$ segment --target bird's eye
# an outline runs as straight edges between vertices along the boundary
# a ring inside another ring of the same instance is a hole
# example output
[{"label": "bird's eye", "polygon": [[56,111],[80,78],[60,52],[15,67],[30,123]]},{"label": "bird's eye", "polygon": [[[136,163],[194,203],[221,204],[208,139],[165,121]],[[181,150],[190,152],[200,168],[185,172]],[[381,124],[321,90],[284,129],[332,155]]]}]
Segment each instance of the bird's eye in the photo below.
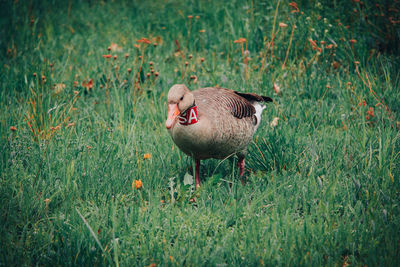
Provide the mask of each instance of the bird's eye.
[{"label": "bird's eye", "polygon": [[179,99],[182,100],[183,100],[184,97],[183,96]]}]

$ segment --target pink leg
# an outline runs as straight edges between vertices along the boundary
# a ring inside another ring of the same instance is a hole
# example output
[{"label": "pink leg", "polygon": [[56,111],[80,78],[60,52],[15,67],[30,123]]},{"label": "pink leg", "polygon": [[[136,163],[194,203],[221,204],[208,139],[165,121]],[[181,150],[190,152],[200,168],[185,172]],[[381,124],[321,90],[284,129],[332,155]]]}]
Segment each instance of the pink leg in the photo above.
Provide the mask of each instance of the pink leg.
[{"label": "pink leg", "polygon": [[199,188],[201,183],[200,178],[200,161],[199,159],[195,159],[195,174],[196,188]]},{"label": "pink leg", "polygon": [[244,179],[243,178],[245,163],[245,161],[244,156],[243,158],[239,158],[237,165],[238,165],[239,169],[239,173],[241,180],[242,185],[246,184],[245,183]]}]

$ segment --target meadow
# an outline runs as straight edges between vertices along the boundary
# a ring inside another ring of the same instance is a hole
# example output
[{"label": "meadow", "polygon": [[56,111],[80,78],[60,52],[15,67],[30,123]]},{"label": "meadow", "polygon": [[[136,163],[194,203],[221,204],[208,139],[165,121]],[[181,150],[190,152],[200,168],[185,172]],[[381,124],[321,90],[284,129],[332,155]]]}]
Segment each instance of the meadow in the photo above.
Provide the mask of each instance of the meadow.
[{"label": "meadow", "polygon": [[[74,1],[0,1],[0,184],[0,266],[277,266],[321,265],[334,266],[400,266],[400,141],[399,2],[395,1],[254,1],[171,1]],[[270,96],[275,100],[264,111],[263,120],[248,151],[245,186],[240,185],[235,159],[202,161],[202,185],[197,191],[193,184],[193,162],[175,146],[164,125],[167,114],[166,95],[171,85],[184,82],[191,90],[211,85]]]}]

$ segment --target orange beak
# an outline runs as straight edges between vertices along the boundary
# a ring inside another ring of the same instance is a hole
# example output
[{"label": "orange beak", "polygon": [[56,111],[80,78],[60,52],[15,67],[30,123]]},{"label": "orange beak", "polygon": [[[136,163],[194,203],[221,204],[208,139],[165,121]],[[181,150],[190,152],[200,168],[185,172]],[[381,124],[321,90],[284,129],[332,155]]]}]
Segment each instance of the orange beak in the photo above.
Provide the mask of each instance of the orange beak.
[{"label": "orange beak", "polygon": [[168,115],[167,119],[165,123],[166,128],[169,129],[171,128],[174,123],[175,119],[180,113],[179,109],[177,104],[169,104],[168,107]]}]

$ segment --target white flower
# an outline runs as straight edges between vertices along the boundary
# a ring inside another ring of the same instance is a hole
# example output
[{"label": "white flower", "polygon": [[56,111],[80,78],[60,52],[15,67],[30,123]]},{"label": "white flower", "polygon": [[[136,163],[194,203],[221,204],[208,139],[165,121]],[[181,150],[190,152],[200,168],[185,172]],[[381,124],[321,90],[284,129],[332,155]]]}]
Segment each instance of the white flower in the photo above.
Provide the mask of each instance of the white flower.
[{"label": "white flower", "polygon": [[274,117],[270,124],[271,127],[273,128],[277,126],[278,124],[279,117],[278,119],[278,117]]}]

